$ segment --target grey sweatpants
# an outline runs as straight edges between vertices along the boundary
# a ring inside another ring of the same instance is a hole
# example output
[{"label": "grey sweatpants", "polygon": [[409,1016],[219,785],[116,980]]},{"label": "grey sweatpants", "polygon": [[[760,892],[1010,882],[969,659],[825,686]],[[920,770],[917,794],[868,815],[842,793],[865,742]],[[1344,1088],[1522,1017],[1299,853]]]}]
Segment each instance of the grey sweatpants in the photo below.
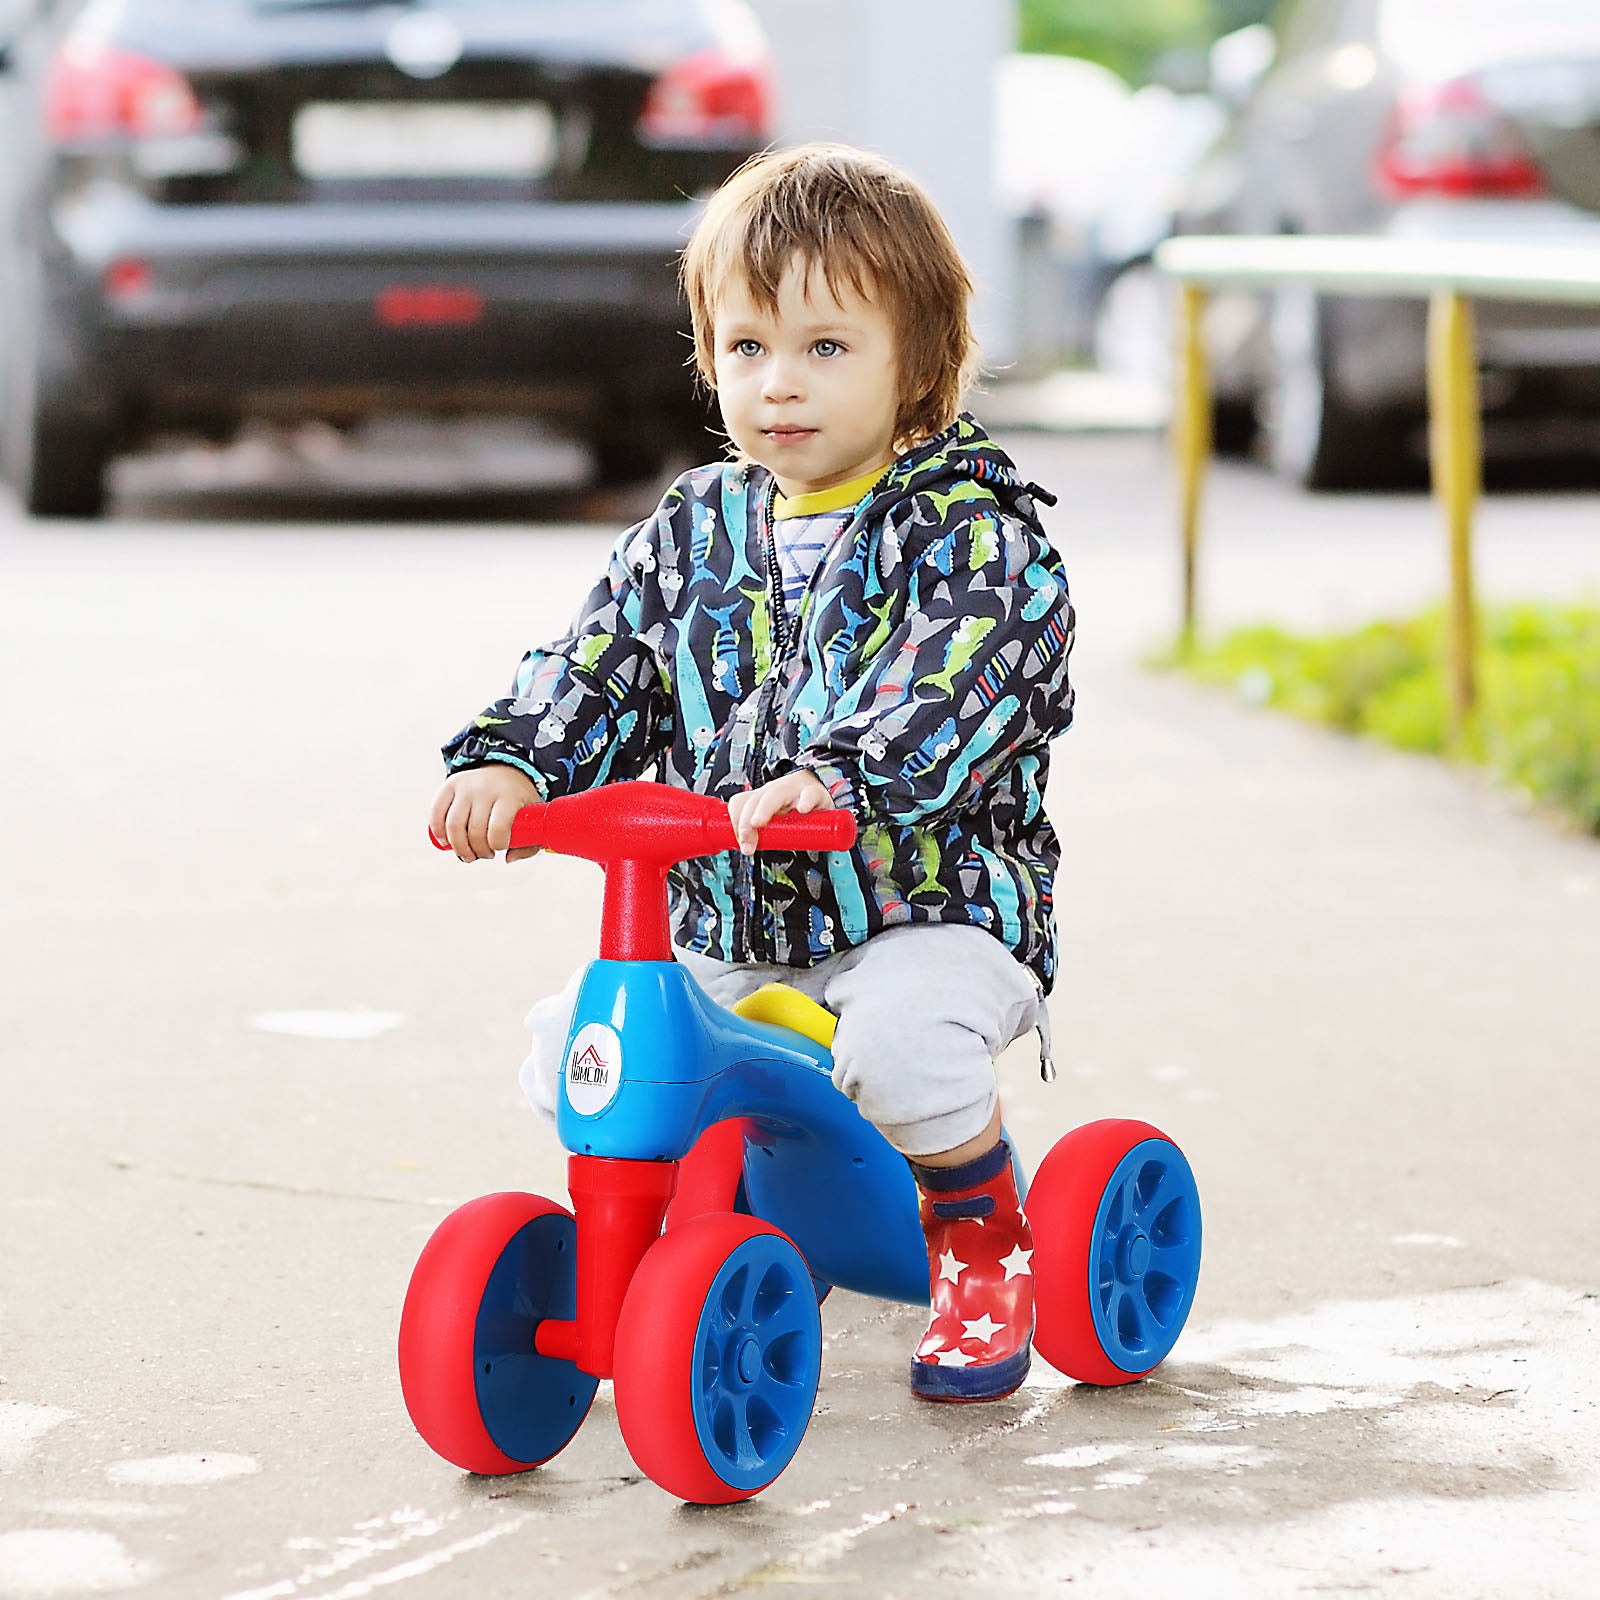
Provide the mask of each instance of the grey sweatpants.
[{"label": "grey sweatpants", "polygon": [[[1046,1027],[1044,1003],[1034,974],[982,929],[950,924],[915,924],[886,930],[859,946],[806,968],[759,964],[731,964],[679,948],[677,958],[711,998],[727,1008],[769,982],[785,982],[837,1014],[833,1081],[902,1154],[913,1157],[943,1153],[984,1132],[998,1102],[993,1058],[1007,1045],[1035,1027]],[[564,1054],[582,970],[559,993],[537,1003],[527,1019],[534,1043],[519,1076],[533,1109],[553,1124]]]}]

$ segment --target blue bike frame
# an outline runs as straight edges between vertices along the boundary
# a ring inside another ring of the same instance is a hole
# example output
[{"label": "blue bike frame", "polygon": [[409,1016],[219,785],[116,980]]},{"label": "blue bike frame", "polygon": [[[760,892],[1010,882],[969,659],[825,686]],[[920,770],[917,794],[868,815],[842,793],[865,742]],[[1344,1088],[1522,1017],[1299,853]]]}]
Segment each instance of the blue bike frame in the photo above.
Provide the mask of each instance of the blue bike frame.
[{"label": "blue bike frame", "polygon": [[664,1161],[683,1158],[707,1128],[731,1118],[745,1119],[744,1186],[750,1211],[791,1237],[817,1280],[862,1293],[918,1305],[929,1300],[927,1256],[915,1184],[906,1161],[831,1082],[831,1053],[793,1030],[741,1018],[711,1001],[683,966],[672,961],[596,961],[583,978],[567,1048],[558,1111],[558,1136],[571,1153],[616,1159]]}]

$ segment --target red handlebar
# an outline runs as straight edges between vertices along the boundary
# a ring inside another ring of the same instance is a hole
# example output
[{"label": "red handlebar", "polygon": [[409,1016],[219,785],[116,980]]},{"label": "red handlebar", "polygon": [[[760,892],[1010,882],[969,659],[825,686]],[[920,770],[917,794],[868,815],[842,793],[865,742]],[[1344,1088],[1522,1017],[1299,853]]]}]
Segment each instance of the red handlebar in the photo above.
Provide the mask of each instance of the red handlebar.
[{"label": "red handlebar", "polygon": [[[610,960],[671,960],[672,953],[666,906],[666,869],[677,862],[737,848],[726,803],[664,784],[625,781],[521,808],[513,821],[510,847],[543,849],[598,862],[606,872],[600,955]],[[856,841],[856,822],[849,812],[835,810],[776,816],[760,830],[758,848],[811,851],[846,850]],[[437,848],[450,848],[434,837]]]}]

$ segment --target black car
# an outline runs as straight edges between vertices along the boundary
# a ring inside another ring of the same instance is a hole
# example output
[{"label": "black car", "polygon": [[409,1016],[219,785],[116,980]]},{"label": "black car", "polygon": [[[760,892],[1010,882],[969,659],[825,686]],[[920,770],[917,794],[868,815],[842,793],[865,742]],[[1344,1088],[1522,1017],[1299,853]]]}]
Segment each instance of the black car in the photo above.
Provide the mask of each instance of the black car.
[{"label": "black car", "polygon": [[[1186,233],[1373,234],[1401,240],[1531,242],[1600,251],[1600,0],[1287,0],[1277,13],[1277,57],[1245,100],[1221,146],[1191,181],[1180,225]],[[1425,436],[1425,304],[1421,301],[1336,297],[1288,287],[1274,296],[1218,295],[1209,328],[1219,401],[1218,443],[1243,447],[1259,422],[1269,458],[1290,479],[1312,487],[1361,487],[1421,478]],[[1594,452],[1600,440],[1600,314],[1583,308],[1485,300],[1477,308],[1486,448],[1501,459]]]},{"label": "black car", "polygon": [[707,409],[694,393],[674,261],[704,195],[771,137],[772,72],[762,33],[740,0],[93,0],[86,6],[22,5],[9,26],[0,0],[0,342],[4,381],[0,461],[26,507],[38,515],[95,515],[103,508],[110,457],[162,431],[226,438],[245,417],[350,425],[377,413],[514,414],[540,418],[592,444],[604,476],[643,476],[692,433],[697,454],[707,454]]}]

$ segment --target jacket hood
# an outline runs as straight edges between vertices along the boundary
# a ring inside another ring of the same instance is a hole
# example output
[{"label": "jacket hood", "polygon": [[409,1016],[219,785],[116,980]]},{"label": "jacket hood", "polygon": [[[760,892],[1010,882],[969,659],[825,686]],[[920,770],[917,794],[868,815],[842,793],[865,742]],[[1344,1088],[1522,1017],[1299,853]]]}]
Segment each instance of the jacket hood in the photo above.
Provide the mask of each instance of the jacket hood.
[{"label": "jacket hood", "polygon": [[899,501],[953,481],[968,479],[983,483],[1002,501],[1031,521],[1036,519],[1030,500],[1054,506],[1057,497],[1039,486],[1022,480],[1011,458],[997,445],[971,413],[963,412],[949,427],[897,458],[869,502],[871,513],[880,514]]}]

